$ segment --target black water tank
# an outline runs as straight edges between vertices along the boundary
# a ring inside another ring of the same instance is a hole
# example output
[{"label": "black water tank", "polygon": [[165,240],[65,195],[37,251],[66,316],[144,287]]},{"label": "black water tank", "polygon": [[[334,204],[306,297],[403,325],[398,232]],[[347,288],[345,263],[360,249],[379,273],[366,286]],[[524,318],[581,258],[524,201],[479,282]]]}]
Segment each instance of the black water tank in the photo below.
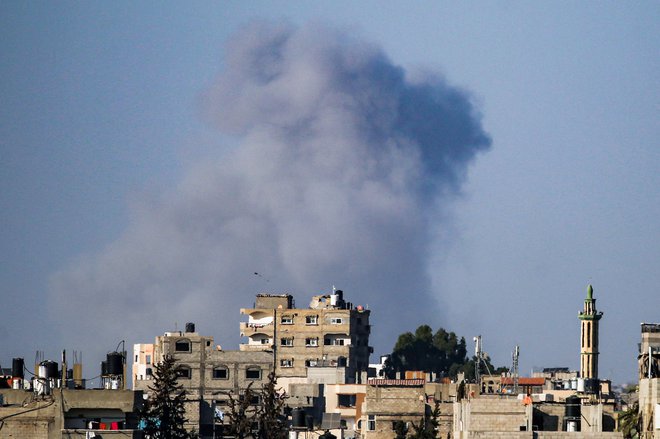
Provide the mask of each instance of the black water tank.
[{"label": "black water tank", "polygon": [[112,352],[107,354],[107,375],[123,375],[123,354],[116,352]]},{"label": "black water tank", "polygon": [[101,375],[104,376],[108,375],[107,368],[107,361],[102,361],[101,364]]},{"label": "black water tank", "polygon": [[579,419],[581,416],[581,399],[577,396],[573,395],[566,398],[565,403],[565,418],[574,418]]},{"label": "black water tank", "polygon": [[338,367],[346,367],[347,365],[347,358],[343,356],[339,356],[337,360]]},{"label": "black water tank", "polygon": [[306,425],[307,430],[311,430],[310,431],[314,430],[314,417],[311,415],[306,415],[305,419]]},{"label": "black water tank", "polygon": [[304,409],[300,408],[294,408],[292,411],[292,427],[295,428],[306,428],[306,414]]},{"label": "black water tank", "polygon": [[40,365],[45,367],[45,378],[49,379],[53,378],[57,378],[59,374],[58,365],[56,362],[52,361],[43,361]]},{"label": "black water tank", "polygon": [[600,386],[599,380],[590,378],[591,379],[585,379],[585,385],[584,392],[590,394],[597,394]]},{"label": "black water tank", "polygon": [[24,378],[24,359],[22,358],[13,358],[12,363],[12,377],[17,378]]},{"label": "black water tank", "polygon": [[194,333],[195,331],[195,324],[191,322],[185,324],[185,332],[188,333]]}]

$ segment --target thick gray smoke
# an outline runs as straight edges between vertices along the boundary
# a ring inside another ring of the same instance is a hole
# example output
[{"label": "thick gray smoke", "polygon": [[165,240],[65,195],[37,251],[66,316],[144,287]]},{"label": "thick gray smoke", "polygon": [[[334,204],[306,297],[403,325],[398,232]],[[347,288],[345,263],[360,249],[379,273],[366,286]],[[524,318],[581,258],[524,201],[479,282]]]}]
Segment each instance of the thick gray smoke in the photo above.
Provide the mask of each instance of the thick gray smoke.
[{"label": "thick gray smoke", "polygon": [[[313,294],[328,293],[334,285],[344,290],[347,300],[372,309],[372,343],[381,351],[391,348],[395,335],[425,320],[436,327],[439,323],[428,274],[430,228],[434,212],[459,189],[469,162],[490,144],[468,95],[435,76],[413,81],[376,46],[329,29],[257,23],[236,34],[228,46],[225,68],[204,98],[205,115],[221,131],[240,139],[231,151],[193,167],[175,189],[133,207],[131,223],[120,238],[99,254],[85,259],[53,276],[51,293],[54,311],[68,314],[73,324],[63,330],[84,349],[99,343],[110,348],[114,340],[152,342],[155,336],[187,321],[196,321],[199,330],[229,348],[237,346],[240,307],[252,307],[256,292],[291,292],[303,308]],[[83,303],[90,312],[80,313],[74,303]]]}]

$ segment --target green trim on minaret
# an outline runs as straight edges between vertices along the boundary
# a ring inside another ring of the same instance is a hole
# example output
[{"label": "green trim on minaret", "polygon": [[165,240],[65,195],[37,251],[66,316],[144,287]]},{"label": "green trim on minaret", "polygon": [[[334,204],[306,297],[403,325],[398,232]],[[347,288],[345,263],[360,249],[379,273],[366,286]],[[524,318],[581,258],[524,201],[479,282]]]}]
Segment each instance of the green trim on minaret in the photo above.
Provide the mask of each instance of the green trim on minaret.
[{"label": "green trim on minaret", "polygon": [[591,301],[592,299],[593,301],[593,288],[591,284],[589,284],[587,290],[587,300]]}]

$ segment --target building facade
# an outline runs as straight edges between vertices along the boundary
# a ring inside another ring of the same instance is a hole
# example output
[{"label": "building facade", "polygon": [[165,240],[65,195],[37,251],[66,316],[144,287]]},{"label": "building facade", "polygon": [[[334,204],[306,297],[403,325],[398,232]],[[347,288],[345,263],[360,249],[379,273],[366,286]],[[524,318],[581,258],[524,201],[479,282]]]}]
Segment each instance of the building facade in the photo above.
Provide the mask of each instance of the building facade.
[{"label": "building facade", "polygon": [[[154,369],[147,367],[147,352],[153,352],[152,363],[157,364],[168,354],[177,360],[179,382],[188,393],[186,407],[187,428],[197,430],[202,437],[210,437],[221,428],[220,419],[228,406],[229,392],[237,400],[249,386],[254,390],[260,390],[268,380],[268,374],[272,371],[273,361],[273,352],[261,351],[248,352],[238,351],[225,351],[215,344],[212,336],[203,336],[196,332],[193,324],[186,324],[186,331],[167,332],[162,336],[156,337],[153,347],[145,344],[134,345],[134,359],[145,364],[134,364],[133,388],[149,394],[149,387],[152,383]],[[144,368],[144,375],[138,373]]]},{"label": "building facade", "polygon": [[241,309],[241,313],[248,316],[248,321],[240,324],[241,336],[247,337],[247,342],[240,345],[240,350],[246,352],[271,351],[274,356],[276,375],[280,377],[307,377],[309,369],[317,367],[331,367],[346,368],[346,382],[362,382],[362,373],[367,371],[369,364],[369,356],[373,349],[369,345],[370,326],[369,321],[370,311],[360,306],[354,307],[351,303],[344,301],[342,291],[336,290],[332,294],[314,296],[308,308],[296,308],[291,295],[257,294],[254,308]]}]

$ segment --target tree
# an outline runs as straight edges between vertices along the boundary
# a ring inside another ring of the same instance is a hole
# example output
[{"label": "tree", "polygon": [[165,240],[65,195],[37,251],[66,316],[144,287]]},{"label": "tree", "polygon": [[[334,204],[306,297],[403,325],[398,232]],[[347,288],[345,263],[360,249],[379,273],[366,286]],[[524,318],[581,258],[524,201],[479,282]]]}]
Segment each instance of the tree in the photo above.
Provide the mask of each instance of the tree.
[{"label": "tree", "polygon": [[190,439],[194,435],[185,430],[184,425],[186,421],[184,403],[186,399],[186,392],[177,381],[176,359],[168,355],[160,363],[155,366],[154,381],[153,386],[149,387],[151,395],[141,413],[141,417],[144,428],[145,435],[150,438],[157,439]]},{"label": "tree", "polygon": [[466,354],[467,350],[464,337],[459,338],[454,332],[448,332],[442,328],[438,329],[434,334],[432,328],[427,325],[421,325],[414,333],[408,332],[400,335],[395,345],[392,353],[385,366],[385,374],[392,379],[396,372],[403,372],[407,370],[420,370],[446,376],[448,375],[455,376],[456,372],[467,362]]},{"label": "tree", "polygon": [[622,433],[624,438],[628,439],[633,438],[637,438],[642,429],[642,418],[639,412],[639,406],[637,401],[619,416],[619,428]]},{"label": "tree", "polygon": [[426,416],[420,420],[419,425],[412,421],[412,433],[408,435],[408,439],[436,439],[439,425],[440,405],[437,400],[434,407],[429,416]]},{"label": "tree", "polygon": [[225,415],[227,419],[226,428],[224,435],[234,437],[238,439],[252,438],[259,439],[286,439],[288,431],[284,414],[284,403],[287,397],[285,393],[278,392],[276,376],[272,371],[268,376],[268,381],[258,392],[252,389],[252,382],[237,399],[232,392],[224,392],[228,397],[228,410]]},{"label": "tree", "polygon": [[[439,328],[434,334],[431,327],[427,325],[421,325],[416,329],[415,333],[407,332],[399,336],[391,354],[385,364],[384,373],[388,378],[394,378],[396,372],[415,371],[432,372],[440,376],[448,376],[454,378],[462,371],[467,379],[474,380],[475,358],[468,359],[466,342],[464,337],[458,337],[455,333]],[[482,364],[480,366],[484,373],[498,374],[509,370],[504,367],[496,368],[492,366],[489,358],[484,358],[487,367]]]},{"label": "tree", "polygon": [[228,398],[228,410],[225,414],[227,421],[223,436],[231,436],[239,439],[243,439],[249,437],[254,437],[253,421],[257,410],[254,404],[255,395],[252,389],[253,382],[252,381],[238,398],[234,397],[233,392],[223,392]]},{"label": "tree", "polygon": [[285,420],[284,411],[284,403],[287,397],[286,393],[277,391],[277,382],[275,373],[271,372],[268,376],[268,381],[264,386],[261,392],[261,405],[258,410],[257,414],[259,421],[259,437],[262,439],[286,439],[288,435],[288,431]]}]

